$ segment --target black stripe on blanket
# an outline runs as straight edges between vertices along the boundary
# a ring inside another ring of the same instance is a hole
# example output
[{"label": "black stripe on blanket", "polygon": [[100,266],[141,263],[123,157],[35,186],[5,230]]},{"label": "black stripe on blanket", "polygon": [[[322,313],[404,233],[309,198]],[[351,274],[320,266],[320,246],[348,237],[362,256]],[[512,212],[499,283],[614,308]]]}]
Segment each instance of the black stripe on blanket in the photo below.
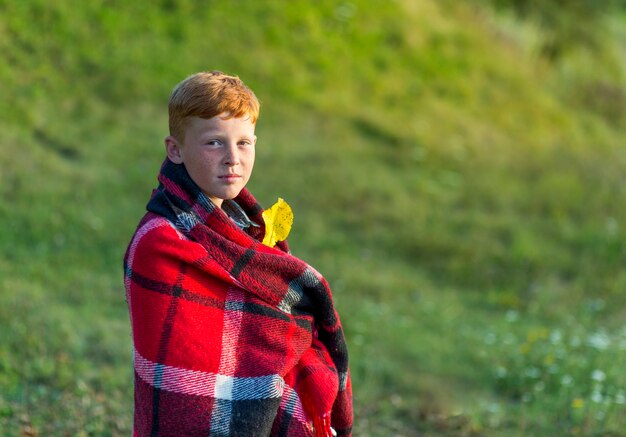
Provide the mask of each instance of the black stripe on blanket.
[{"label": "black stripe on blanket", "polygon": [[252,249],[248,249],[240,259],[239,259],[234,267],[231,272],[231,275],[236,278],[250,261],[256,252]]},{"label": "black stripe on blanket", "polygon": [[[157,362],[164,363],[168,352],[170,339],[175,317],[179,306],[179,297],[182,291],[180,284],[184,281],[186,270],[186,265],[181,263],[178,276],[172,291],[172,295],[170,303],[168,307],[159,344],[159,348],[157,354]],[[153,401],[152,430],[151,435],[158,436],[159,422],[159,417],[160,389],[155,387],[153,394]]]},{"label": "black stripe on blanket", "polygon": [[222,309],[224,308],[224,302],[211,297],[198,294],[180,287],[173,286],[169,284],[147,278],[133,271],[130,273],[130,280],[145,289],[167,295],[174,295],[176,292],[180,298],[195,303],[210,307],[214,307]]}]

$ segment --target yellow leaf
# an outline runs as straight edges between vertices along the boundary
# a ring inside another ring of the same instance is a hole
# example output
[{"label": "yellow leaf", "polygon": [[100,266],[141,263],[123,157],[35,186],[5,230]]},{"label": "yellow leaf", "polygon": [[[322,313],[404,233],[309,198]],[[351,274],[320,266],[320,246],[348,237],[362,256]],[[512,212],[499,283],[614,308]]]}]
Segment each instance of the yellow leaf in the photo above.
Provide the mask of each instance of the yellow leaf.
[{"label": "yellow leaf", "polygon": [[277,202],[271,207],[263,212],[262,215],[265,225],[266,232],[262,243],[270,247],[274,247],[276,242],[285,240],[290,232],[293,222],[293,213],[290,206],[280,197]]}]

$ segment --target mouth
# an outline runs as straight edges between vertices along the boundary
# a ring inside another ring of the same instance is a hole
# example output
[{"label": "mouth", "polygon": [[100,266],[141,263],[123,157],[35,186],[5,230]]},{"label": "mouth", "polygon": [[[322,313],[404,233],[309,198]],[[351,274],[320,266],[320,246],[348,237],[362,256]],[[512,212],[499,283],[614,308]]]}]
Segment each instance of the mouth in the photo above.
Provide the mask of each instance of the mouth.
[{"label": "mouth", "polygon": [[229,174],[225,175],[219,176],[220,179],[228,181],[233,181],[237,179],[241,178],[241,176],[237,174]]}]

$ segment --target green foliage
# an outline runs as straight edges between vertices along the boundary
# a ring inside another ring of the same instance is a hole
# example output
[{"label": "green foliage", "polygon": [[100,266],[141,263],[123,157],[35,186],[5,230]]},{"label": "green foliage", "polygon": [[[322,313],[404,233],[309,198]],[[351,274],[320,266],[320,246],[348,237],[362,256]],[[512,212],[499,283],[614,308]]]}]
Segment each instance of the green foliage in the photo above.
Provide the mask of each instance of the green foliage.
[{"label": "green foliage", "polygon": [[626,1],[620,0],[597,1],[593,0],[568,0],[564,1],[548,0],[491,0],[489,3],[502,10],[510,10],[526,19],[531,19],[537,22],[545,32],[545,40],[542,46],[543,54],[552,59],[560,58],[566,51],[581,45],[591,49],[597,49],[603,45],[602,41],[607,36],[603,34],[602,28],[608,15],[623,13],[626,9]]},{"label": "green foliage", "polygon": [[[626,330],[610,332],[603,328],[593,331],[593,322],[578,320],[572,317],[564,319],[559,326],[528,326],[517,311],[509,310],[502,321],[495,321],[497,325],[481,331],[475,330],[468,335],[481,336],[488,355],[495,357],[491,370],[496,380],[496,391],[505,402],[493,402],[486,410],[484,420],[493,427],[506,429],[511,408],[521,416],[524,430],[529,434],[555,426],[561,431],[573,436],[594,435],[600,431],[605,435],[619,435],[626,426],[624,411],[626,400],[625,381],[622,373],[614,364],[623,360],[626,347]],[[603,309],[606,302],[600,299],[585,301],[585,319]]]},{"label": "green foliage", "polygon": [[623,300],[626,284],[624,239],[626,94],[623,48],[626,37],[622,2],[547,2],[493,2],[494,11],[481,2],[395,1],[373,6],[367,1],[282,2],[104,1],[80,2],[0,1],[1,98],[0,204],[0,427],[6,435],[128,435],[132,419],[131,353],[121,267],[123,253],[155,181],[167,128],[166,103],[171,87],[190,73],[213,68],[240,75],[262,100],[256,170],[250,187],[265,206],[283,196],[294,208],[295,222],[290,239],[293,250],[325,274],[332,285],[349,341],[355,385],[356,435],[508,435],[618,435],[625,425]]}]

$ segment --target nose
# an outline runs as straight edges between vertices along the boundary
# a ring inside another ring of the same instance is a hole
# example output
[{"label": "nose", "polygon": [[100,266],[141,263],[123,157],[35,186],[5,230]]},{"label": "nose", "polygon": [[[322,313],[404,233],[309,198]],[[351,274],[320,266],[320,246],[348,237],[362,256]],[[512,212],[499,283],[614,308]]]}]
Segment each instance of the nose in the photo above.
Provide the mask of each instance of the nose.
[{"label": "nose", "polygon": [[229,144],[227,148],[226,149],[224,160],[224,164],[228,166],[234,166],[239,164],[239,152],[238,148],[236,144]]}]

